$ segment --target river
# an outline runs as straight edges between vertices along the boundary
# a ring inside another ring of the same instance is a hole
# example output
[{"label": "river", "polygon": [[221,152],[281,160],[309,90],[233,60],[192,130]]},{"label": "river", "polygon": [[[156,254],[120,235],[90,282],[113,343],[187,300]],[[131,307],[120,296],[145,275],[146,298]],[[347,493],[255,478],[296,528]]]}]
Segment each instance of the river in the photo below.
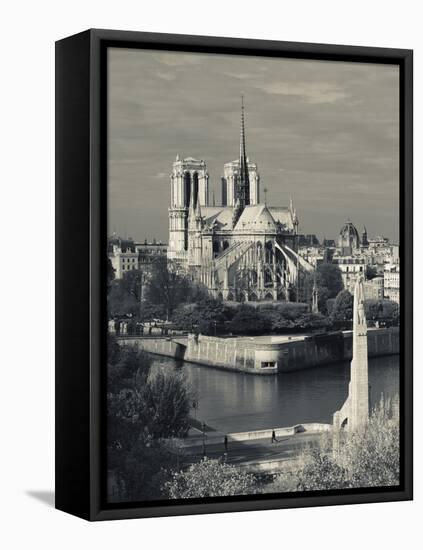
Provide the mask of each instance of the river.
[{"label": "river", "polygon": [[[226,433],[278,427],[290,426],[298,423],[317,422],[331,423],[333,413],[340,408],[347,396],[350,373],[350,362],[348,361],[296,372],[265,376],[228,371],[195,364],[178,362],[170,358],[153,355],[154,368],[181,369],[185,374],[198,399],[198,408],[193,416],[215,429]],[[387,398],[399,393],[399,355],[369,359],[370,404],[372,408],[380,399],[382,394]]]}]

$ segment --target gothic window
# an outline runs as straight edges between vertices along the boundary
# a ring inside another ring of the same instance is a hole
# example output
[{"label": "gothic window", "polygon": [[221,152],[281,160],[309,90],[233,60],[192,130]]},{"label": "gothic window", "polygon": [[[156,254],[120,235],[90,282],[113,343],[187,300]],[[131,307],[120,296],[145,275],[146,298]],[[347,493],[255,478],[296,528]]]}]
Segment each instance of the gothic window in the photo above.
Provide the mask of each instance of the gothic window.
[{"label": "gothic window", "polygon": [[184,191],[185,191],[184,196],[185,202],[184,200],[184,205],[185,207],[189,207],[190,203],[191,193],[191,177],[189,172],[185,172],[187,173],[184,173]]},{"label": "gothic window", "polygon": [[196,171],[193,175],[193,202],[194,206],[196,206],[198,199],[198,191],[199,187],[198,178],[198,174]]},{"label": "gothic window", "polygon": [[224,250],[228,248],[229,247],[229,243],[226,239],[224,242],[223,240],[223,248]]},{"label": "gothic window", "polygon": [[273,249],[273,245],[272,241],[268,241],[265,246],[266,252],[266,263],[272,263]]}]

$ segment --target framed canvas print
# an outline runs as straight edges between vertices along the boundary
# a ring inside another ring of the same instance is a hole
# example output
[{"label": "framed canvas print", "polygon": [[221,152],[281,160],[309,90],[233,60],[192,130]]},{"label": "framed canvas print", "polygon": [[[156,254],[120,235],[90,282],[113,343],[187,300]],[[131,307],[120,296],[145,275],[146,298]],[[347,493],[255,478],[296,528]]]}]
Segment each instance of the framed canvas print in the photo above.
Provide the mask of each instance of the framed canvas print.
[{"label": "framed canvas print", "polygon": [[56,508],[92,520],[402,500],[412,499],[412,51],[405,50],[95,30],[89,30],[56,43],[56,291]]}]

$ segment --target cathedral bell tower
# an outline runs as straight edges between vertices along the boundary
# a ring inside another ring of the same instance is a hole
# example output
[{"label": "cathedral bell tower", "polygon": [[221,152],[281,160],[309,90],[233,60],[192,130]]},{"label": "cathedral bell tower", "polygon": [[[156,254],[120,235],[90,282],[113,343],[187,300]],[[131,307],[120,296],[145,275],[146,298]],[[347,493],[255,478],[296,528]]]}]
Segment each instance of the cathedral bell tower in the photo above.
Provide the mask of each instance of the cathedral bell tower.
[{"label": "cathedral bell tower", "polygon": [[209,177],[204,159],[198,160],[191,157],[180,159],[178,155],[175,159],[170,177],[171,197],[169,211],[169,234],[168,257],[171,260],[176,261],[182,264],[186,264],[188,257],[188,225],[189,209],[192,202],[194,209],[197,205],[208,206],[209,200],[208,196],[209,194],[208,185]]}]

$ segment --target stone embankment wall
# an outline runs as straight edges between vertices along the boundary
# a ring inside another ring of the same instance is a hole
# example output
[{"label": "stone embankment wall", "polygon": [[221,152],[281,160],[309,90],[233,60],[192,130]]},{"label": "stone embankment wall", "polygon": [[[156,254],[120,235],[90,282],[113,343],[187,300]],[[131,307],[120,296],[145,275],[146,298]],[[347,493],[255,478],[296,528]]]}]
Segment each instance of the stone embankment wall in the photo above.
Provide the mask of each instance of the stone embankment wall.
[{"label": "stone embankment wall", "polygon": [[159,355],[170,357],[177,359],[184,359],[186,348],[186,338],[173,339],[168,337],[141,337],[137,336],[133,337],[127,336],[129,337],[122,337],[117,340],[121,345],[133,345],[147,352]]},{"label": "stone embankment wall", "polygon": [[[119,339],[120,343],[136,345],[148,352],[209,366],[264,375],[295,371],[346,360],[352,360],[352,331],[345,331],[326,334],[306,336],[281,342],[267,343],[255,339],[223,338],[199,335],[190,335],[186,338],[152,337],[127,337]],[[372,329],[368,331],[368,351],[369,357],[398,354],[400,350],[400,338],[399,329],[395,327],[387,329]]]},{"label": "stone embankment wall", "polygon": [[[273,374],[279,372],[290,372],[346,360],[352,360],[352,331],[346,331],[319,335],[305,336],[304,338],[276,343],[264,343],[259,341],[233,338],[223,338],[189,335],[185,360],[192,362],[235,370],[260,374]],[[400,342],[399,328],[368,330],[368,349],[369,357],[399,354]]]}]

